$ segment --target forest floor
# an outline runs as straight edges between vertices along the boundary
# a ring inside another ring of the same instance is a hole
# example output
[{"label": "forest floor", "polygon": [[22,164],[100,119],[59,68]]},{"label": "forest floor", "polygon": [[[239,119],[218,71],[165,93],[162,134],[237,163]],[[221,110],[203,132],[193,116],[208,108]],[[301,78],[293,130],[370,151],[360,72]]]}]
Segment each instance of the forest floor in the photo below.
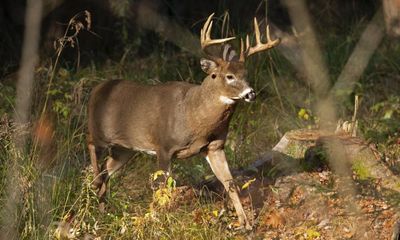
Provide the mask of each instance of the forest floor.
[{"label": "forest floor", "polygon": [[[399,193],[386,188],[382,179],[360,177],[357,169],[354,169],[352,176],[343,176],[334,173],[326,166],[314,170],[292,171],[288,172],[277,170],[273,177],[260,174],[253,176],[238,177],[236,184],[241,188],[241,200],[254,229],[247,231],[240,228],[232,205],[219,184],[192,185],[178,186],[170,185],[163,188],[151,190],[151,173],[154,169],[154,160],[144,155],[139,154],[136,161],[128,165],[112,178],[106,213],[99,213],[96,207],[97,201],[95,197],[83,204],[78,204],[67,218],[70,223],[68,231],[74,234],[70,238],[99,239],[308,239],[392,239],[393,232],[399,227]],[[275,161],[276,166],[270,165],[263,170],[271,173],[271,169],[278,168],[285,157]],[[90,167],[84,171],[89,184],[91,177]],[[80,211],[88,202],[93,205],[88,210]],[[65,225],[61,224],[56,231],[60,231]],[[94,192],[88,189],[88,194],[93,196]],[[179,177],[175,180],[179,182]]]}]

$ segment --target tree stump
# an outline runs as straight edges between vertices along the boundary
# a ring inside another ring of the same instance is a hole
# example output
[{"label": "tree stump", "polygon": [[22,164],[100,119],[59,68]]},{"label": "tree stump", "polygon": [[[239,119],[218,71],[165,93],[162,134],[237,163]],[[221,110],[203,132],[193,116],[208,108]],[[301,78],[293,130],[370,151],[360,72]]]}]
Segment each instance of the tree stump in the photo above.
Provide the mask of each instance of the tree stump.
[{"label": "tree stump", "polygon": [[[278,169],[285,172],[318,169],[330,164],[327,158],[327,143],[334,141],[340,146],[339,150],[345,155],[349,162],[351,168],[358,179],[363,180],[371,180],[378,181],[381,187],[398,192],[400,192],[400,178],[392,172],[380,159],[380,155],[373,145],[368,143],[359,137],[353,137],[345,133],[335,133],[318,130],[300,129],[287,132],[273,148],[271,152],[269,152],[249,166],[249,169],[261,169],[268,165],[279,165]],[[279,155],[285,157],[279,159]],[[247,170],[240,172],[243,174]]]}]

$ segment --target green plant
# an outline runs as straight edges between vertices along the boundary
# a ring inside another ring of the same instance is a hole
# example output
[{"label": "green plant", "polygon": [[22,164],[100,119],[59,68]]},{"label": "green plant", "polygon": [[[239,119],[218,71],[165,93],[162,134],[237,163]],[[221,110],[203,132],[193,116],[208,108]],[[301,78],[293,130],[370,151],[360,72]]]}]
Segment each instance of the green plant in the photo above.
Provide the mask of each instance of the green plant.
[{"label": "green plant", "polygon": [[356,160],[353,162],[352,169],[356,175],[358,179],[363,180],[367,180],[371,179],[371,175],[368,169],[364,164],[362,160]]}]

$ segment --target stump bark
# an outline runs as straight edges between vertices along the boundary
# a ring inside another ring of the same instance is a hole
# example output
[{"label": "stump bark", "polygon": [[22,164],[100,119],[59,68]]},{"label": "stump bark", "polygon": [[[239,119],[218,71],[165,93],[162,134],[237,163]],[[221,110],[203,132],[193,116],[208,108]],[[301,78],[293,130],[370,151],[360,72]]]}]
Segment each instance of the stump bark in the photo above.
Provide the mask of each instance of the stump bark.
[{"label": "stump bark", "polygon": [[[350,168],[356,179],[375,182],[377,187],[400,194],[400,178],[390,170],[388,166],[381,160],[380,154],[373,145],[368,143],[360,137],[353,137],[345,133],[336,133],[319,130],[301,129],[286,132],[277,144],[269,151],[264,154],[247,167],[243,169],[232,169],[231,171],[239,185],[249,179],[258,176],[262,172],[274,168],[278,176],[293,174],[304,171],[316,171],[323,170],[330,167],[331,163],[326,159],[328,154],[327,143],[334,142],[339,146],[340,156],[345,156],[347,162],[345,167]],[[211,178],[201,183],[200,186],[205,186],[212,190],[221,189],[216,178]]]}]

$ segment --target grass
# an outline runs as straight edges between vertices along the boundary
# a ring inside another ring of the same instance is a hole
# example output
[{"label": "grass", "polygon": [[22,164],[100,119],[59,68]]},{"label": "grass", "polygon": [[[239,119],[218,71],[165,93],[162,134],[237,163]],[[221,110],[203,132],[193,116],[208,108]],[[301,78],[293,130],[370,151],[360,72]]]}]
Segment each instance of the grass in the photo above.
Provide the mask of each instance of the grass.
[{"label": "grass", "polygon": [[[32,139],[28,153],[24,158],[21,171],[24,196],[18,226],[21,239],[82,238],[86,236],[99,236],[103,238],[134,239],[224,239],[232,237],[236,234],[228,229],[234,220],[230,211],[220,216],[214,215],[225,209],[221,201],[217,201],[212,197],[193,198],[191,202],[172,210],[152,209],[153,195],[149,185],[149,175],[156,170],[155,158],[140,154],[115,176],[111,180],[111,192],[108,205],[110,209],[107,214],[98,213],[98,200],[90,185],[93,178],[86,148],[86,104],[90,89],[96,84],[109,78],[125,78],[147,83],[169,80],[178,80],[197,82],[205,75],[197,69],[184,63],[189,56],[169,56],[169,58],[156,54],[148,58],[123,64],[113,63],[100,69],[96,64],[82,68],[77,71],[63,67],[58,68],[54,75],[53,83],[45,92],[49,102],[45,117],[52,121],[50,146],[52,154],[50,162],[42,163],[41,149],[48,150],[48,146],[42,146],[39,139]],[[227,151],[231,167],[245,166],[256,158],[261,150],[270,147],[279,136],[274,132],[270,132],[269,110],[266,102],[260,99],[253,104],[240,104],[231,125],[230,142]],[[173,168],[178,184],[197,184],[212,173],[207,163],[199,157],[174,161]],[[1,149],[0,162],[5,163],[13,159],[11,141],[13,128],[9,127],[5,137],[1,139]],[[38,81],[45,83],[51,75],[51,69],[43,65],[37,73]],[[45,99],[37,94],[35,104],[42,105]],[[6,182],[3,176],[0,183],[3,190]],[[0,172],[2,175],[8,170],[3,167]],[[190,76],[186,80],[180,76]],[[261,91],[269,91],[267,86]],[[257,74],[266,75],[260,70]],[[142,66],[158,66],[152,68]]]},{"label": "grass", "polygon": [[[81,239],[85,237],[101,237],[101,239],[232,239],[245,236],[231,230],[234,219],[230,210],[220,216],[221,210],[226,209],[221,198],[195,196],[188,201],[168,209],[153,207],[153,194],[149,182],[150,174],[156,170],[154,158],[140,154],[111,179],[111,188],[108,205],[109,209],[108,213],[100,213],[97,208],[98,200],[90,185],[93,178],[86,148],[86,103],[90,89],[98,83],[111,78],[123,78],[150,84],[170,80],[177,80],[199,83],[204,76],[199,67],[198,60],[185,53],[168,54],[159,52],[142,59],[126,59],[123,63],[117,61],[98,66],[96,62],[77,70],[69,68],[64,65],[51,68],[45,64],[39,67],[37,74],[39,85],[48,86],[49,78],[54,73],[53,83],[48,90],[39,89],[34,102],[39,110],[33,114],[38,118],[45,100],[42,95],[48,96],[49,106],[45,111],[49,119],[53,122],[51,142],[46,146],[41,145],[33,139],[28,148],[28,154],[24,156],[20,166],[21,178],[16,184],[22,184],[23,194],[23,205],[21,206],[18,225],[20,239],[62,239],[66,237]],[[254,104],[240,104],[232,120],[226,150],[231,167],[236,168],[243,167],[255,160],[261,154],[271,148],[287,130],[305,127],[311,123],[298,118],[297,113],[302,108],[312,108],[312,96],[305,96],[301,102],[294,100],[293,95],[299,90],[309,91],[308,87],[298,79],[286,60],[275,52],[253,58],[249,64],[249,80],[260,96]],[[393,156],[398,156],[398,149],[393,141],[399,136],[394,133],[399,129],[382,120],[387,110],[394,109],[391,119],[398,120],[399,108],[395,100],[387,102],[380,93],[387,97],[400,87],[371,84],[377,77],[379,81],[391,74],[400,74],[395,54],[384,55],[391,50],[386,50],[384,46],[376,55],[361,82],[357,90],[367,96],[360,114],[362,130],[372,140],[379,138],[381,150],[393,149]],[[173,161],[173,171],[179,185],[196,184],[212,173],[204,159],[196,157],[182,161]],[[1,123],[0,142],[0,205],[4,205],[4,190],[8,180],[4,178],[9,162],[15,158],[11,138],[13,128]],[[344,63],[349,53],[349,46],[353,46],[354,40],[338,42],[334,36],[325,41],[329,49],[338,49],[327,56],[335,73]],[[13,87],[7,86],[0,92],[1,114],[11,111],[13,104]],[[360,178],[369,176],[361,163],[352,167]],[[44,159],[40,149],[50,149],[53,153],[50,162],[40,163]],[[310,239],[318,238],[318,233],[312,227],[305,230]],[[368,111],[377,103],[385,103],[376,111]]]},{"label": "grass", "polygon": [[360,180],[370,180],[372,177],[368,169],[364,164],[362,160],[355,160],[352,165],[352,169],[353,171]]},{"label": "grass", "polygon": [[[200,239],[225,239],[224,228],[217,221],[211,226],[208,221],[213,215],[210,205],[198,202],[177,211],[170,211],[160,212],[151,210],[152,195],[148,182],[150,173],[155,171],[155,160],[143,155],[139,155],[132,164],[121,171],[124,175],[131,171],[128,185],[119,177],[113,178],[111,182],[112,189],[109,204],[112,211],[107,214],[100,214],[97,208],[98,204],[96,194],[90,188],[92,173],[89,167],[88,155],[86,151],[85,131],[85,108],[88,89],[115,70],[119,66],[111,66],[109,70],[99,71],[92,68],[85,68],[75,74],[61,67],[56,78],[57,83],[48,92],[54,104],[51,110],[55,116],[55,122],[54,136],[56,150],[54,168],[37,169],[36,161],[40,161],[38,149],[31,145],[29,154],[24,159],[22,174],[24,187],[24,199],[19,223],[21,239],[61,238],[65,235],[80,238],[86,235],[115,237],[127,239],[185,239],[193,237]],[[174,164],[176,171],[183,177],[178,181],[197,182],[206,175],[211,173],[206,165],[197,158],[182,164],[178,163]],[[2,147],[1,162],[6,163],[12,158],[11,134],[1,139]],[[76,107],[72,92],[81,81],[90,86],[84,86],[81,107]],[[200,209],[198,223],[193,223],[193,211]],[[190,172],[194,164],[198,170],[197,176]],[[121,195],[126,189],[130,192],[131,196]],[[163,79],[166,70],[157,72]],[[2,176],[1,186],[3,190],[6,182]],[[145,71],[140,81],[147,81]],[[1,174],[6,172],[8,168],[2,168]],[[165,62],[155,65],[165,66]],[[122,75],[131,75],[128,71]],[[153,61],[157,57],[153,57],[149,60]],[[85,79],[80,78],[85,75]]]}]

